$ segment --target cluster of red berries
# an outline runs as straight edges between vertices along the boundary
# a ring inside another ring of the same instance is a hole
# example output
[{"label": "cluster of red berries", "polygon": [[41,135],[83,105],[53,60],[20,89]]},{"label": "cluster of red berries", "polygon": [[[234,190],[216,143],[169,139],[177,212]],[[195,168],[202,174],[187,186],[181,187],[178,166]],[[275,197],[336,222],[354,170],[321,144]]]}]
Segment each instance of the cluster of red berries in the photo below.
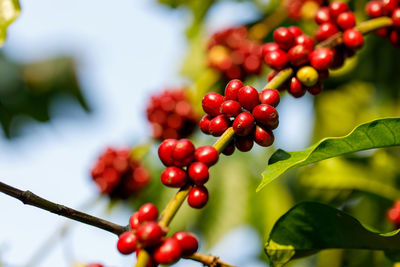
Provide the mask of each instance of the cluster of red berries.
[{"label": "cluster of red berries", "polygon": [[379,0],[375,1],[371,1],[367,3],[366,8],[366,13],[372,18],[383,16],[388,16],[392,18],[393,22],[392,27],[382,28],[376,31],[378,35],[383,37],[387,37],[394,46],[400,47],[400,2],[397,0]]},{"label": "cluster of red berries", "polygon": [[152,96],[147,108],[147,117],[151,125],[153,138],[160,140],[171,138],[183,138],[192,134],[196,126],[198,119],[191,104],[185,95],[185,89],[174,89],[172,90],[166,90],[159,94]]},{"label": "cluster of red berries", "polygon": [[119,198],[126,199],[137,193],[147,185],[150,181],[150,173],[140,162],[133,159],[130,151],[126,149],[120,150],[116,150],[108,147],[105,152],[100,156],[91,171],[92,178],[99,188],[101,193],[109,196],[113,198]]},{"label": "cluster of red berries", "polygon": [[262,59],[260,53],[261,44],[255,40],[250,40],[248,37],[248,29],[244,26],[238,26],[240,27],[231,28],[215,33],[211,38],[208,44],[208,48],[207,57],[209,66],[223,73],[226,79],[245,79],[248,74],[259,74],[262,66]]},{"label": "cluster of red berries", "polygon": [[284,1],[284,6],[286,7],[289,18],[293,20],[297,20],[301,19],[305,15],[315,8],[326,4],[327,0],[286,0],[288,1]]},{"label": "cluster of red berries", "polygon": [[388,210],[387,215],[388,220],[397,226],[399,226],[400,224],[400,200],[396,200],[392,208]]},{"label": "cluster of red berries", "polygon": [[218,151],[213,146],[201,146],[196,149],[190,140],[186,139],[182,139],[178,140],[174,139],[167,139],[161,143],[158,150],[158,154],[163,164],[167,167],[161,174],[161,182],[168,187],[179,188],[189,183],[194,184],[190,191],[187,199],[189,206],[199,209],[204,207],[208,201],[208,190],[204,185],[209,179],[209,168],[217,162],[219,157]]},{"label": "cluster of red berries", "polygon": [[127,255],[135,252],[138,256],[140,249],[145,248],[151,254],[151,258],[146,266],[158,266],[158,264],[171,264],[177,261],[182,257],[191,255],[197,251],[198,247],[198,240],[194,235],[185,231],[176,232],[172,237],[165,237],[166,233],[157,222],[158,214],[158,210],[156,206],[150,203],[148,203],[141,206],[137,212],[134,212],[130,218],[129,223],[131,230],[120,235],[117,244],[117,248],[120,253]]},{"label": "cluster of red berries", "polygon": [[279,92],[274,89],[265,89],[259,93],[256,89],[251,86],[244,86],[240,80],[234,79],[229,82],[225,89],[225,96],[215,93],[209,93],[204,96],[202,100],[202,106],[207,115],[202,118],[200,122],[200,128],[203,132],[217,137],[222,135],[231,125],[235,133],[235,137],[232,143],[227,146],[222,153],[226,155],[230,155],[234,152],[235,147],[244,152],[251,150],[253,146],[254,141],[261,146],[267,147],[273,143],[274,137],[272,130],[278,126],[279,122],[278,113],[275,108],[279,103],[280,99]]}]

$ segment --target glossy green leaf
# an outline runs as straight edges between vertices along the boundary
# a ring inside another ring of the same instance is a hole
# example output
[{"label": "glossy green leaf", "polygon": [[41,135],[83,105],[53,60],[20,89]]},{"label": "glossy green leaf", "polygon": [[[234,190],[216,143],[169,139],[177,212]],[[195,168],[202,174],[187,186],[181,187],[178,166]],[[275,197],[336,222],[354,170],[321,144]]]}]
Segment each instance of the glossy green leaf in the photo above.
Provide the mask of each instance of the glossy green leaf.
[{"label": "glossy green leaf", "polygon": [[7,29],[10,24],[19,16],[20,12],[20,8],[19,1],[17,0],[0,0],[0,45],[1,47],[6,38]]},{"label": "glossy green leaf", "polygon": [[257,189],[258,192],[266,185],[291,168],[303,166],[323,160],[334,157],[354,152],[376,148],[400,145],[400,118],[388,118],[375,120],[371,122],[363,124],[357,127],[349,134],[343,137],[326,138],[312,146],[302,151],[293,152],[289,152],[279,149],[273,154],[269,160],[267,169],[262,173],[263,179]]},{"label": "glossy green leaf", "polygon": [[399,230],[389,233],[384,234],[373,232],[364,227],[360,222],[353,217],[341,211],[327,205],[313,202],[305,202],[297,205],[290,210],[278,220],[272,230],[268,241],[265,247],[265,251],[269,258],[273,266],[283,266],[294,258],[304,257],[325,249],[339,248],[346,249],[357,249],[382,250],[389,252],[393,255],[399,255],[393,248],[400,248],[400,237]]}]

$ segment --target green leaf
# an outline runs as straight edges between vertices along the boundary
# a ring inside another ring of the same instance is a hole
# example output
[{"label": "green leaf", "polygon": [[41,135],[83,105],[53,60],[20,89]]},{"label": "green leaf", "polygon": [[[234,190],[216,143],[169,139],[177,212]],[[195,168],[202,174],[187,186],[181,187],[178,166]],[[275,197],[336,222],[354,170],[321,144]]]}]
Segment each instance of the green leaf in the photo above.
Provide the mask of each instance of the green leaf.
[{"label": "green leaf", "polygon": [[367,229],[357,220],[353,217],[339,210],[323,204],[312,202],[305,202],[297,205],[290,210],[277,221],[271,232],[270,237],[265,247],[265,251],[269,258],[273,266],[282,266],[289,262],[291,259],[303,257],[313,254],[321,250],[334,248],[349,249],[383,250],[393,255],[399,254],[394,248],[400,248],[400,229],[390,233],[382,234],[371,231]]},{"label": "green leaf", "polygon": [[303,166],[323,160],[334,157],[354,152],[376,148],[400,145],[400,118],[387,118],[375,120],[371,122],[363,124],[357,127],[349,134],[343,137],[326,138],[312,146],[302,151],[293,152],[289,152],[279,149],[273,154],[269,160],[267,169],[262,173],[263,179],[256,191],[258,191],[291,168]]},{"label": "green leaf", "polygon": [[5,40],[8,26],[19,16],[20,12],[20,8],[19,1],[17,0],[0,0],[0,47],[1,47]]}]

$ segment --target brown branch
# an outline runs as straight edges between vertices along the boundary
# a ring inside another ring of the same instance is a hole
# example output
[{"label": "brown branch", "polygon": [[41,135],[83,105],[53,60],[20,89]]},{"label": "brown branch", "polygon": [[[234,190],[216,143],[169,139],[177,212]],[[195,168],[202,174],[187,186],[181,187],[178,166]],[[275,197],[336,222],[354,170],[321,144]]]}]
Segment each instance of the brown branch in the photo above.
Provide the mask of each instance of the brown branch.
[{"label": "brown branch", "polygon": [[119,235],[128,230],[129,229],[125,226],[118,225],[103,219],[90,215],[56,203],[50,201],[38,196],[33,193],[29,191],[23,191],[21,190],[0,182],[0,191],[23,202],[24,204],[34,206],[48,211],[55,214],[96,227],[115,234]]},{"label": "brown branch", "polygon": [[203,263],[205,266],[214,267],[236,267],[234,266],[222,261],[217,256],[209,255],[199,253],[195,253],[192,255],[184,258],[189,259]]}]

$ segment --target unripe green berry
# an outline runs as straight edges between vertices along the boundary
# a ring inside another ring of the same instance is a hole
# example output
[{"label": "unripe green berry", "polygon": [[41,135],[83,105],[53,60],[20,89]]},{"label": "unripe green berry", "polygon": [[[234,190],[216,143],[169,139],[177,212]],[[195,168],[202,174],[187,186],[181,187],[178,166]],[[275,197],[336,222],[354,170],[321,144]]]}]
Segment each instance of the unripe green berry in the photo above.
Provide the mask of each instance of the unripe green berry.
[{"label": "unripe green berry", "polygon": [[302,84],[308,87],[311,86],[315,85],[318,81],[319,77],[317,70],[310,66],[305,66],[301,68],[300,68],[297,73],[296,76]]}]

